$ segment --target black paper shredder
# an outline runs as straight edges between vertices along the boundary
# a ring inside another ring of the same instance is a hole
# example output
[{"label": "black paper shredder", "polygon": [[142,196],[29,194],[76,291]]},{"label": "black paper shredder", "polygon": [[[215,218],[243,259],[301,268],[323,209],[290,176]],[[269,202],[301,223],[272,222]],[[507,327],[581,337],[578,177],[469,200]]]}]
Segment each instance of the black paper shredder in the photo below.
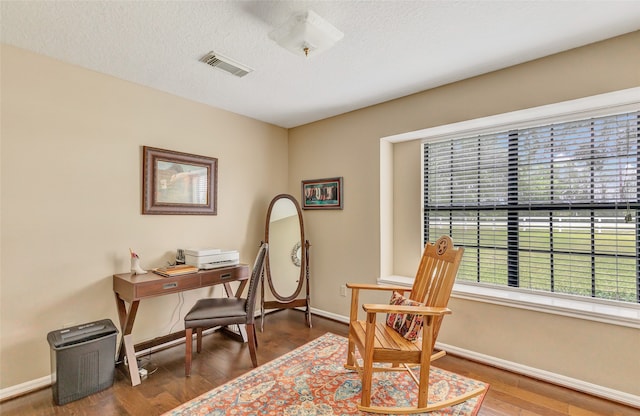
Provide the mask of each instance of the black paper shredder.
[{"label": "black paper shredder", "polygon": [[106,319],[49,332],[47,336],[51,349],[51,364],[53,399],[56,404],[61,405],[84,397],[112,386],[114,380],[116,339],[118,331],[111,320]]}]

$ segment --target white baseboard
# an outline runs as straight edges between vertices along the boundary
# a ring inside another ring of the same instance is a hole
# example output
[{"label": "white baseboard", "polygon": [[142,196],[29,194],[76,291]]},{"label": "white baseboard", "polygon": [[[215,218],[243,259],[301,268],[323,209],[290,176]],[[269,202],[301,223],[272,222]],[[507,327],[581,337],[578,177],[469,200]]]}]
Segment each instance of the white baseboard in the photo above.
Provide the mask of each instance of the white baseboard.
[{"label": "white baseboard", "polygon": [[[612,389],[569,377],[494,357],[482,354],[450,345],[437,342],[436,348],[444,350],[448,353],[502,369],[582,392],[595,396],[603,398],[634,407],[640,408],[640,396]],[[348,317],[320,310],[315,308],[310,308],[314,314],[345,323],[349,322]]]},{"label": "white baseboard", "polygon": [[0,390],[0,402],[16,397],[23,395],[30,392],[42,389],[48,387],[52,384],[51,379],[51,374],[34,380],[29,381],[16,385],[5,388]]},{"label": "white baseboard", "polygon": [[[0,402],[24,395],[48,387],[52,385],[52,379],[51,374],[43,377],[23,383],[5,388],[0,390]],[[180,344],[185,342],[185,338],[183,337],[147,349],[136,351],[136,357],[144,356],[169,347]],[[219,328],[215,327],[203,331],[203,336],[213,332]]]},{"label": "white baseboard", "polygon": [[346,316],[336,314],[315,308],[311,307],[311,313],[320,316],[340,322],[347,324],[349,324],[349,318]]},{"label": "white baseboard", "polygon": [[436,342],[436,348],[444,350],[449,353],[498,368],[506,370],[565,387],[635,407],[640,408],[640,396],[634,395],[558,374],[490,356],[442,343]]}]

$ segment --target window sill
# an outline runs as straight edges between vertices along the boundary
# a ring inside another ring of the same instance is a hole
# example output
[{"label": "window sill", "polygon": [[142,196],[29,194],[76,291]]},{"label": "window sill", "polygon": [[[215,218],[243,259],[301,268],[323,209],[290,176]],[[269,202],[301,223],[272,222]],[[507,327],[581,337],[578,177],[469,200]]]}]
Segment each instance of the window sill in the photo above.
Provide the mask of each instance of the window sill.
[{"label": "window sill", "polygon": [[[600,322],[627,327],[640,328],[640,305],[629,304],[621,302],[591,299],[584,299],[577,297],[565,295],[534,292],[515,289],[505,289],[491,286],[456,283],[453,288],[452,297],[541,312]],[[402,276],[388,276],[377,280],[381,284],[390,284],[412,286],[413,278]]]}]

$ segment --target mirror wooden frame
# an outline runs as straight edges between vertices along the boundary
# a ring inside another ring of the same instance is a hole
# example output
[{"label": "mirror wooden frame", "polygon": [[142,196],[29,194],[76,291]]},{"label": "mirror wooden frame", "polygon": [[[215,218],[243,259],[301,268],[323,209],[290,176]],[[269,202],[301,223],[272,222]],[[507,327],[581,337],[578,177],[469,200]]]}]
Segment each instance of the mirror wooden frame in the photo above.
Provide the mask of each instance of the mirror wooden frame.
[{"label": "mirror wooden frame", "polygon": [[[273,278],[270,265],[270,259],[271,251],[267,254],[261,287],[261,329],[264,329],[264,322],[265,310],[270,309],[279,309],[305,307],[305,317],[307,325],[311,328],[310,296],[309,251],[310,245],[309,241],[305,239],[304,224],[301,207],[298,202],[292,195],[286,194],[278,194],[271,202],[267,211],[265,229],[265,242],[269,244],[270,222],[273,209],[275,205],[279,200],[286,199],[290,200],[296,208],[298,218],[300,233],[301,250],[300,273],[298,277],[298,284],[294,293],[288,296],[284,296],[277,291],[273,283]],[[270,292],[277,300],[265,300],[265,280]],[[299,298],[303,288],[306,288],[306,293],[303,298]]]}]

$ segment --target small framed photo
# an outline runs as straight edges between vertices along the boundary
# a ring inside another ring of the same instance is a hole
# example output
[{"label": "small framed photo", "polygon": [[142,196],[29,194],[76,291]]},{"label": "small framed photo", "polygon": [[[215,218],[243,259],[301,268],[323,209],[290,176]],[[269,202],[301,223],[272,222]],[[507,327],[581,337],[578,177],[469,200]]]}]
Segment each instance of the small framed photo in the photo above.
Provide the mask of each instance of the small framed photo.
[{"label": "small framed photo", "polygon": [[343,177],[335,177],[333,178],[306,180],[302,180],[302,191],[303,209],[343,209]]},{"label": "small framed photo", "polygon": [[143,146],[143,198],[142,214],[160,214],[217,215],[217,158],[196,155]]}]

